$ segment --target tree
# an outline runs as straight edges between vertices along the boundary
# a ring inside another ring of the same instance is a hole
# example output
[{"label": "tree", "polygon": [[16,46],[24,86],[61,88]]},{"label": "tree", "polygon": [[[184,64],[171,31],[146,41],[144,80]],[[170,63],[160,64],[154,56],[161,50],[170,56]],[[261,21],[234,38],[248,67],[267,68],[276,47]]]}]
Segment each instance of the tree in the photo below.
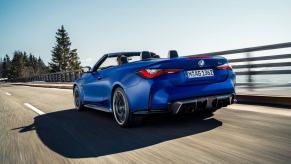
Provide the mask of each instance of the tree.
[{"label": "tree", "polygon": [[10,73],[12,78],[23,77],[27,76],[29,74],[25,72],[29,71],[28,70],[27,68],[28,62],[28,58],[26,54],[26,52],[15,51],[14,54],[13,58],[11,62],[11,68]]},{"label": "tree", "polygon": [[77,53],[77,49],[73,49],[69,54],[69,58],[68,63],[69,61],[69,67],[68,67],[70,71],[79,70],[80,68],[80,64],[81,64],[79,60],[78,54]]},{"label": "tree", "polygon": [[60,29],[56,32],[56,44],[53,48],[52,53],[52,62],[49,63],[51,73],[52,72],[72,71],[80,68],[80,64],[79,59],[77,52],[77,49],[73,49],[73,50],[70,49],[71,43],[68,34],[64,28],[63,24]]},{"label": "tree", "polygon": [[37,75],[47,73],[47,67],[43,62],[41,58],[37,58],[32,54],[27,55],[27,52],[15,51],[13,55],[13,58],[11,62],[8,55],[4,59],[5,63],[10,63],[8,68],[7,69],[7,73],[8,73],[7,77],[9,78],[28,77]]},{"label": "tree", "polygon": [[36,70],[37,74],[43,74],[48,72],[48,68],[47,67],[44,63],[42,59],[39,57],[37,60],[37,72]]},{"label": "tree", "polygon": [[3,61],[1,56],[0,61],[0,80],[3,76]]},{"label": "tree", "polygon": [[5,78],[11,77],[10,76],[10,72],[9,74],[10,71],[11,63],[10,57],[6,54],[4,58],[3,57],[2,66],[2,77]]}]

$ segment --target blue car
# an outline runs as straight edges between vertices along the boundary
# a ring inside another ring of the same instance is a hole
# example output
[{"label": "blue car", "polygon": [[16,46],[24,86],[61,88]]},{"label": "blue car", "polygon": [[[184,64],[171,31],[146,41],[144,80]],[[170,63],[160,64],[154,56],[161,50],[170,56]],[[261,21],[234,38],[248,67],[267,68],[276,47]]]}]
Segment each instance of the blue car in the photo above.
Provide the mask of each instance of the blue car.
[{"label": "blue car", "polygon": [[174,114],[199,111],[211,113],[218,109],[233,103],[235,98],[235,75],[227,61],[224,57],[216,56],[201,56],[179,57],[177,52],[173,50],[169,52],[169,58],[161,58],[154,53],[146,51],[140,52],[125,52],[105,54],[95,65],[93,68],[87,67],[88,70],[84,70],[80,78],[75,81],[73,89],[76,109],[80,111],[90,108],[113,113],[116,121],[120,126],[125,127],[133,124],[137,116],[155,113],[172,113]]}]

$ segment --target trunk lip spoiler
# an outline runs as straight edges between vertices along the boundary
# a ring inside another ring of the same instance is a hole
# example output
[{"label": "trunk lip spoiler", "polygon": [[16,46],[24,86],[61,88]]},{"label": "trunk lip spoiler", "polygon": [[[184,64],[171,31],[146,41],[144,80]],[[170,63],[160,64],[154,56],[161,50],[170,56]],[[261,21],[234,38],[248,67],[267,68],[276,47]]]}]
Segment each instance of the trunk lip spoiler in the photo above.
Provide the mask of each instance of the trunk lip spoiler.
[{"label": "trunk lip spoiler", "polygon": [[197,56],[194,55],[186,57],[189,59],[189,58],[192,59],[192,58],[197,59],[209,59],[214,57],[212,56]]}]

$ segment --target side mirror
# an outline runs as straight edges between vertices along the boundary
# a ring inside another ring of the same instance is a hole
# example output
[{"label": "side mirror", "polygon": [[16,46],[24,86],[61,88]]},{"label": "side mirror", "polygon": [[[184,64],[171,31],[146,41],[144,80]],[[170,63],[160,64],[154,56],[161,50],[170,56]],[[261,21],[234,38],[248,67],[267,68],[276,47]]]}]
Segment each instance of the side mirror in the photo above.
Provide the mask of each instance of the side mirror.
[{"label": "side mirror", "polygon": [[89,66],[84,66],[86,67],[81,67],[82,74],[83,73],[90,73],[91,71],[91,67]]}]

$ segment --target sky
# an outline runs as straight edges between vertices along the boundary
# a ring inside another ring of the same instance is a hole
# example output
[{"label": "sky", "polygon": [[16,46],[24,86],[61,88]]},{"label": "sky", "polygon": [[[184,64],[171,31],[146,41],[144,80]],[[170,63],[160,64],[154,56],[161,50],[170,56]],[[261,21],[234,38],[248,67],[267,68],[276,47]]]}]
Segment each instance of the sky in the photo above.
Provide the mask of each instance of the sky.
[{"label": "sky", "polygon": [[149,50],[155,52],[163,57],[167,56],[168,50],[176,49],[181,56],[186,55],[254,46],[279,43],[284,42],[291,42],[291,0],[137,0],[41,0],[0,0],[0,57],[6,54],[11,55],[16,50],[25,51],[41,57],[47,64],[51,59],[51,52],[52,48],[55,44],[55,34],[58,28],[63,25],[69,34],[72,43],[71,48],[76,48],[83,66],[88,65],[93,65],[103,54],[112,52]]}]

